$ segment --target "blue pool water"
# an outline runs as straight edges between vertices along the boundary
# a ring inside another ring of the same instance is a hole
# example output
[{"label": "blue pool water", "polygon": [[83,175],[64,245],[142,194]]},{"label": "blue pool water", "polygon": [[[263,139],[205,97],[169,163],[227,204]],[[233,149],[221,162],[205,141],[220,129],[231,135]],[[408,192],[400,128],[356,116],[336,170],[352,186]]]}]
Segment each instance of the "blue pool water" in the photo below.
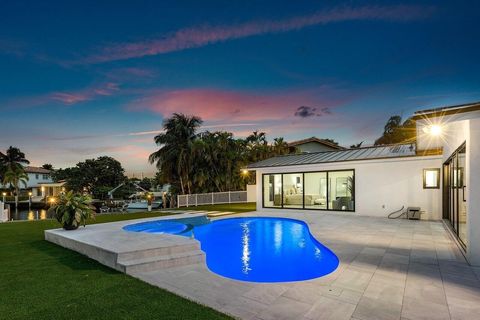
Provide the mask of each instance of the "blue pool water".
[{"label": "blue pool water", "polygon": [[172,221],[165,221],[159,220],[157,221],[151,221],[134,224],[123,227],[123,229],[127,231],[140,232],[144,232],[160,234],[180,234],[185,232],[191,230],[192,227],[186,224],[178,222]]},{"label": "blue pool water", "polygon": [[[171,228],[176,234],[187,235],[192,235],[201,242],[201,248],[205,252],[207,265],[211,271],[225,277],[243,281],[262,282],[281,282],[306,280],[320,277],[331,273],[338,267],[339,261],[334,253],[315,239],[311,234],[306,223],[298,220],[283,218],[255,217],[242,217],[217,220],[207,224],[196,226],[192,230],[188,230],[188,225],[182,232],[180,228]],[[162,233],[171,227],[161,226]],[[155,232],[150,228],[146,228],[143,232]],[[157,221],[163,224],[167,222]]]}]

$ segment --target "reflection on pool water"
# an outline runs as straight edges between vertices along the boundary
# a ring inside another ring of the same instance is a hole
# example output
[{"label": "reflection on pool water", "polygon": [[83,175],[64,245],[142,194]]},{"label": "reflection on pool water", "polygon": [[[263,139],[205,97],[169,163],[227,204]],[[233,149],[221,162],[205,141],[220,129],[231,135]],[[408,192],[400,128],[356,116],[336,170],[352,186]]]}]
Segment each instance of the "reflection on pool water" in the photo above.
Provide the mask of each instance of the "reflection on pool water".
[{"label": "reflection on pool water", "polygon": [[[332,272],[338,267],[339,261],[334,253],[315,239],[311,234],[306,223],[298,220],[283,218],[257,217],[248,217],[244,218],[233,218],[217,220],[207,224],[196,226],[187,232],[181,231],[176,234],[185,235],[192,235],[201,242],[201,248],[206,254],[206,260],[208,268],[219,275],[238,280],[257,282],[275,282],[298,281],[316,278],[326,275]],[[143,232],[156,232],[150,229]],[[163,226],[163,230],[169,227]]]}]

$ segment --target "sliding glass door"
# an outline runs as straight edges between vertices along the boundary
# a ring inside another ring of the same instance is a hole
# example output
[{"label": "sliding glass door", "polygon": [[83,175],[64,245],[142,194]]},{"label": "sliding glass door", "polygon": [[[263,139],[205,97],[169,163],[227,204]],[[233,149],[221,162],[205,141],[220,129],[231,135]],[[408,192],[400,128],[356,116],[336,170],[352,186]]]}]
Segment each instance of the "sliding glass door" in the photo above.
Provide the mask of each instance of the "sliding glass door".
[{"label": "sliding glass door", "polygon": [[444,218],[449,220],[450,223],[454,232],[462,244],[465,246],[467,245],[467,210],[465,177],[466,163],[465,159],[466,151],[466,144],[464,143],[461,147],[457,149],[445,163],[443,169],[444,169],[443,198]]},{"label": "sliding glass door", "polygon": [[340,211],[355,211],[354,186],[354,170],[339,170],[337,171],[326,171],[312,172],[264,174],[262,179],[263,183],[263,207],[270,208],[305,209]]}]

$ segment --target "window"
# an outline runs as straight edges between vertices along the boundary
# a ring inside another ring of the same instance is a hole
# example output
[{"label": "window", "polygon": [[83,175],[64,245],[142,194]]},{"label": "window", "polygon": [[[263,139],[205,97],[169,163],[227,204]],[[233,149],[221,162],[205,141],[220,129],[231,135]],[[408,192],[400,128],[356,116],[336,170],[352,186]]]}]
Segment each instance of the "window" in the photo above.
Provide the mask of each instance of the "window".
[{"label": "window", "polygon": [[321,210],[344,211],[355,211],[354,186],[354,170],[344,170],[340,171],[329,171],[276,174],[263,174],[263,206],[267,208],[283,208]]},{"label": "window", "polygon": [[327,172],[308,172],[304,174],[305,178],[305,209],[320,209],[327,210]]},{"label": "window", "polygon": [[424,169],[423,172],[423,185],[424,189],[439,189],[440,187],[440,169],[438,168],[434,168],[432,169]]},{"label": "window", "polygon": [[39,174],[35,174],[35,179],[38,180],[39,178]]},{"label": "window", "polygon": [[264,204],[263,202],[264,207],[282,207],[282,175],[278,174],[271,174],[269,175],[263,175],[263,198]]},{"label": "window", "polygon": [[354,191],[354,178],[353,171],[337,171],[335,172],[329,172],[328,175],[329,182],[328,187],[328,200],[328,207],[330,210],[341,211],[354,211],[354,201],[353,197]]},{"label": "window", "polygon": [[283,174],[283,207],[290,208],[303,208],[304,195],[303,190],[303,173],[297,173],[293,174]]},{"label": "window", "polygon": [[47,174],[43,174],[43,178],[44,180],[48,180],[49,179],[49,175]]}]

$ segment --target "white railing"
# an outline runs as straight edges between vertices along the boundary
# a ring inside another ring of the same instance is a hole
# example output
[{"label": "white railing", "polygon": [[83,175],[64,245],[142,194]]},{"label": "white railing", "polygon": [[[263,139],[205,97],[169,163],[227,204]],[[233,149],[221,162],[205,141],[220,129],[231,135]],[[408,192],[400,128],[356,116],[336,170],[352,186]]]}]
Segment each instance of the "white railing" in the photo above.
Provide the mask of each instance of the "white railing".
[{"label": "white railing", "polygon": [[227,192],[206,193],[200,194],[177,195],[177,207],[185,207],[203,205],[223,204],[230,203],[247,203],[247,191],[229,191]]}]

